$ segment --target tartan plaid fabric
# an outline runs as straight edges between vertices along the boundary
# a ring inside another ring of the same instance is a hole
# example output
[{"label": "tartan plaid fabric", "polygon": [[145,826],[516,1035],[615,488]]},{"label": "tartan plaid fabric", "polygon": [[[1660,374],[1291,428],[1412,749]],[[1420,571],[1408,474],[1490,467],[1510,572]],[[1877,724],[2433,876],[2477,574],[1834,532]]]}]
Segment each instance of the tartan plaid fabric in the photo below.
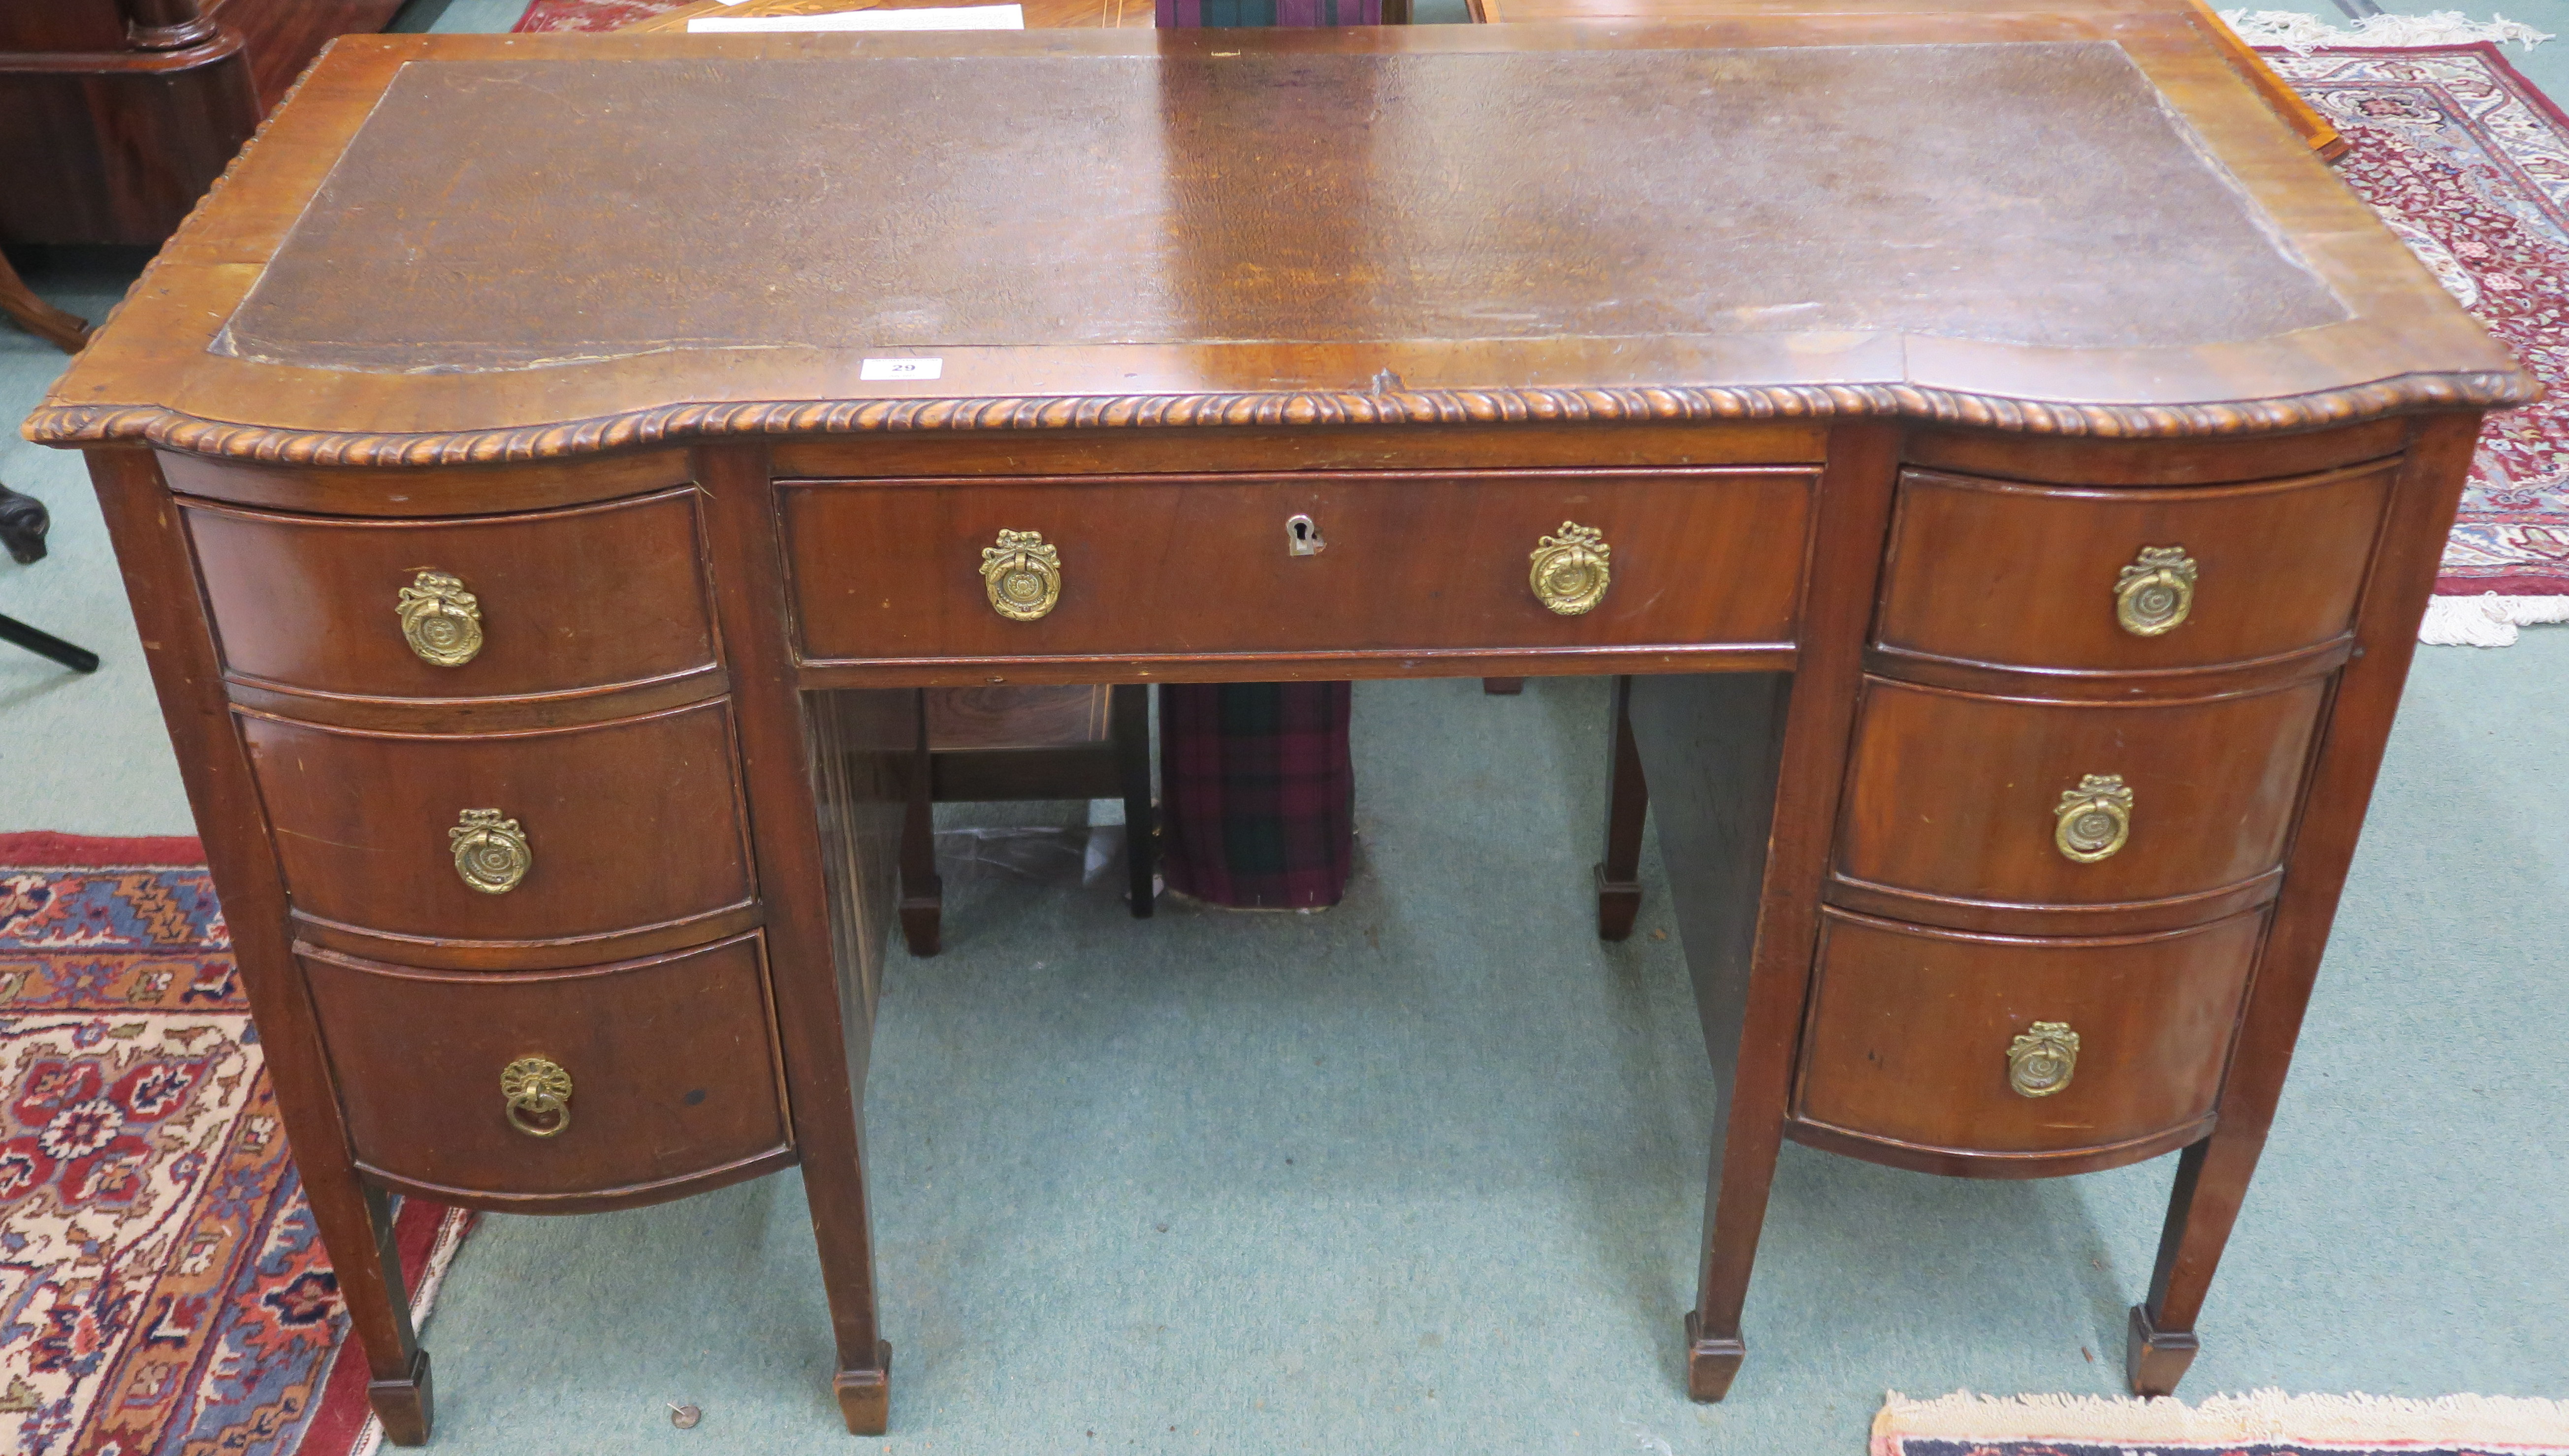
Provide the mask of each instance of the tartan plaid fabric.
[{"label": "tartan plaid fabric", "polygon": [[1381,24],[1381,0],[1156,0],[1156,28],[1245,27],[1257,26],[1321,27]]},{"label": "tartan plaid fabric", "polygon": [[1163,874],[1171,890],[1233,908],[1305,909],[1335,905],[1342,896],[1352,864],[1354,788],[1348,737],[1351,683],[1162,684],[1161,711]]},{"label": "tartan plaid fabric", "polygon": [[[1169,888],[1205,901],[1235,908],[1302,909],[1334,905],[1341,899],[1353,860],[1353,780],[1348,742],[1350,683],[1161,685],[1162,866]],[[1326,27],[1381,24],[1381,0],[1156,0],[1156,28],[1280,26]]]}]

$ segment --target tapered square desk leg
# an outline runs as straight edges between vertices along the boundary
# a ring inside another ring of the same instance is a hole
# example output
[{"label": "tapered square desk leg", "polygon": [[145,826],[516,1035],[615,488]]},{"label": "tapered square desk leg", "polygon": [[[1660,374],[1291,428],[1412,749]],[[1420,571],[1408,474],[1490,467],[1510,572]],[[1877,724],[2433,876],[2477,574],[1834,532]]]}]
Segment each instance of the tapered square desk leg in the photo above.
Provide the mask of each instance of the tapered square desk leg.
[{"label": "tapered square desk leg", "polygon": [[878,1341],[876,1368],[864,1370],[842,1370],[834,1377],[833,1386],[847,1428],[852,1434],[875,1436],[887,1434],[889,1424],[890,1402],[889,1376],[892,1358],[892,1347],[889,1341]]},{"label": "tapered square desk leg", "polygon": [[2481,420],[2474,414],[2421,417],[2412,422],[2381,541],[2361,601],[2355,651],[2339,677],[2321,749],[2310,771],[2303,810],[2224,1081],[2215,1132],[2182,1152],[2147,1298],[2129,1316],[2125,1374],[2135,1395],[2170,1395],[2198,1352],[2196,1322],[2270,1131],[2417,639],[2417,633],[2474,453]]},{"label": "tapered square desk leg", "polygon": [[1598,902],[1598,936],[1605,941],[1622,941],[1630,936],[1643,900],[1638,875],[1648,803],[1647,785],[1630,718],[1631,676],[1614,677],[1610,732],[1609,808],[1603,860],[1594,869]]},{"label": "tapered square desk leg", "polygon": [[[718,578],[715,606],[734,664],[734,708],[766,916],[764,933],[792,1119],[837,1352],[831,1386],[852,1434],[881,1435],[889,1429],[889,1343],[881,1337],[863,1135],[863,1091],[895,894],[913,760],[925,758],[920,695],[908,689],[803,694],[792,652],[783,587],[772,578],[740,573]],[[778,507],[763,446],[729,444],[698,447],[693,456],[697,482],[710,498],[707,532],[717,560],[778,560]]]},{"label": "tapered square desk leg", "polygon": [[211,634],[194,581],[191,550],[157,464],[146,450],[120,447],[91,450],[88,464],[141,633],[141,639],[231,937],[233,957],[255,1018],[279,1112],[319,1239],[330,1258],[351,1333],[367,1363],[369,1401],[395,1445],[423,1444],[433,1424],[429,1359],[417,1342],[395,1242],[391,1199],[359,1177],[308,1001],[290,947],[284,887],[270,849],[270,833],[230,711]]},{"label": "tapered square desk leg", "polygon": [[1787,1116],[1797,1039],[1818,935],[1818,891],[1825,876],[1896,467],[1897,430],[1871,421],[1832,429],[1817,499],[1823,547],[1812,558],[1794,672],[1635,678],[1618,685],[1618,778],[1627,727],[1635,750],[1634,797],[1652,806],[1717,1098],[1708,1160],[1707,1203],[1695,1305],[1685,1322],[1688,1394],[1697,1401],[1722,1399],[1745,1358],[1741,1316]]},{"label": "tapered square desk leg", "polygon": [[[2194,1325],[2257,1156],[2258,1146],[2225,1149],[2231,1169],[2217,1169],[2215,1162],[2219,1134],[2188,1146],[2181,1155],[2147,1300],[2129,1310],[2125,1366],[2128,1386],[2135,1395],[2160,1396],[2172,1394],[2200,1348]],[[2231,1175],[2207,1182],[2207,1169]]]},{"label": "tapered square desk leg", "polygon": [[1745,1343],[1735,1332],[1726,1337],[1708,1338],[1702,1336],[1699,1311],[1689,1310],[1684,1319],[1687,1348],[1686,1382],[1689,1399],[1701,1402],[1718,1402],[1725,1397],[1745,1358]]},{"label": "tapered square desk leg", "polygon": [[1753,963],[1778,749],[1792,689],[1781,673],[1643,679],[1630,683],[1630,721],[1657,792],[1660,846],[1718,1098],[1708,1162],[1704,1236],[1695,1308],[1685,1316],[1688,1395],[1703,1402],[1722,1399],[1745,1357],[1739,1318],[1780,1139],[1782,1073],[1791,1047],[1765,1044],[1751,1020]]},{"label": "tapered square desk leg", "polygon": [[409,1372],[397,1380],[371,1379],[368,1386],[368,1404],[383,1426],[386,1440],[397,1446],[416,1447],[427,1443],[433,1422],[433,1394],[429,1353],[415,1346]]}]

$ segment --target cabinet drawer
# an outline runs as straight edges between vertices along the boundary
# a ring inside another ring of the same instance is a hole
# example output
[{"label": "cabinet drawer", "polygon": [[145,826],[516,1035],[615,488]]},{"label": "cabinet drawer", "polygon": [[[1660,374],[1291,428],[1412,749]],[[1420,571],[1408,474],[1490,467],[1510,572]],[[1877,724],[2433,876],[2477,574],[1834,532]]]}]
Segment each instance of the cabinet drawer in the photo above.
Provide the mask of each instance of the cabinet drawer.
[{"label": "cabinet drawer", "polygon": [[[1816,977],[1797,1079],[1796,1118],[1841,1132],[1921,1149],[2004,1154],[2065,1153],[2106,1148],[2197,1128],[2214,1113],[2238,1012],[2265,922],[2262,910],[2184,931],[2133,937],[2037,940],[1936,931],[1825,911]],[[2062,1029],[2076,1038],[2064,1085],[2042,1095],[2045,1050],[2056,1054]]]},{"label": "cabinet drawer", "polygon": [[[607,689],[712,671],[716,658],[694,491],[684,489],[611,505],[507,517],[426,521],[359,521],[250,512],[190,502],[182,507],[197,556],[226,674],[234,679],[293,692],[402,700],[542,696]],[[462,660],[447,666],[424,652]]]},{"label": "cabinet drawer", "polygon": [[[1999,699],[1867,678],[1863,688],[1837,863],[1840,879],[1908,894],[2004,906],[2127,906],[2210,895],[2256,879],[2280,866],[2327,682],[2314,679],[2255,695],[2146,705]],[[2118,810],[2124,839],[2098,859],[2097,829],[2110,830]],[[2088,817],[2099,794],[2120,798],[2100,819]],[[2079,820],[2064,835],[2064,814]]]},{"label": "cabinet drawer", "polygon": [[[1877,636],[1885,648],[1939,657],[2017,666],[2097,671],[2180,669],[2260,659],[2322,644],[2348,632],[2397,463],[2384,462],[2303,478],[2231,487],[2172,490],[2085,490],[2021,485],[1912,469],[1902,476]],[[2183,620],[2155,632],[2176,595],[2185,597]],[[2128,627],[2122,597],[2131,593]]]},{"label": "cabinet drawer", "polygon": [[[929,657],[1211,653],[1789,642],[1793,636],[1813,478],[1807,471],[1685,471],[1588,476],[1493,473],[1428,479],[1345,476],[946,482],[787,483],[782,508],[802,651],[808,661],[858,661]],[[1551,610],[1532,585],[1533,554],[1569,521],[1602,534],[1609,581],[1603,598],[1578,615]],[[982,567],[1001,531],[1037,533],[1058,557],[1057,599],[1038,618],[1013,619],[994,608]],[[1307,517],[1320,549],[1294,555],[1293,517]]]},{"label": "cabinet drawer", "polygon": [[327,729],[246,712],[237,714],[269,819],[290,901],[297,915],[382,936],[477,944],[577,940],[696,920],[752,902],[753,880],[727,705],[718,702],[595,726],[544,732],[432,737]]},{"label": "cabinet drawer", "polygon": [[303,946],[300,955],[357,1160],[369,1171],[418,1190],[532,1200],[599,1195],[695,1181],[789,1155],[791,1141],[761,943],[754,933],[689,952],[574,970],[507,975],[432,972],[345,957]]}]

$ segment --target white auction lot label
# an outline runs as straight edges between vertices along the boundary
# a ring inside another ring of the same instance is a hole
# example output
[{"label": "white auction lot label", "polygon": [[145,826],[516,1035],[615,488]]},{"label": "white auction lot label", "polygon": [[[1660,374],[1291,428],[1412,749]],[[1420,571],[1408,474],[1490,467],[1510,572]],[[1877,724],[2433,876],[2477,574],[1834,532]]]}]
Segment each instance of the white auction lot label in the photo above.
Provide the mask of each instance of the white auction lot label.
[{"label": "white auction lot label", "polygon": [[869,381],[904,380],[935,380],[940,378],[942,359],[937,357],[915,358],[867,358],[861,365],[861,379]]}]

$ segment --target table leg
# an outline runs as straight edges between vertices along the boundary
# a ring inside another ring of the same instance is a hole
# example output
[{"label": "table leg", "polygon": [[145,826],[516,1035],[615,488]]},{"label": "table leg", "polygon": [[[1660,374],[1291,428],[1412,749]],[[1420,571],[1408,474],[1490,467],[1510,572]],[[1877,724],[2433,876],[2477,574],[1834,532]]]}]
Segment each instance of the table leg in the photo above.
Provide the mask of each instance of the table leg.
[{"label": "table leg", "polygon": [[1745,1355],[1738,1321],[1780,1139],[1782,1104],[1767,1108],[1757,1068],[1746,1065],[1754,958],[1790,679],[1778,673],[1618,680],[1618,711],[1656,787],[1661,851],[1717,1096],[1706,1196],[1706,1221],[1696,1306],[1686,1317],[1688,1392],[1697,1401],[1722,1399]]},{"label": "table leg", "polygon": [[1630,936],[1643,900],[1638,874],[1649,799],[1646,778],[1630,720],[1631,676],[1617,676],[1613,681],[1610,737],[1609,806],[1603,860],[1594,870],[1598,902],[1598,936],[1605,941],[1621,941]]},{"label": "table leg", "polygon": [[290,946],[285,894],[245,752],[233,726],[210,630],[193,583],[188,544],[152,454],[137,447],[92,449],[88,463],[142,636],[142,642],[231,935],[234,960],[267,1053],[266,1068],[312,1214],[370,1375],[368,1399],[395,1445],[421,1445],[429,1435],[433,1417],[428,1355],[417,1342],[397,1254],[389,1198],[361,1181],[308,1001]]},{"label": "table leg", "polygon": [[[318,1234],[331,1252],[338,1287],[369,1365],[368,1401],[393,1445],[425,1445],[433,1425],[433,1394],[429,1353],[418,1344],[395,1240],[395,1224],[390,1199],[383,1191],[367,1185],[332,1190],[328,1196],[306,1184]],[[339,1253],[350,1249],[373,1251],[371,1260],[361,1255],[352,1267]]]},{"label": "table leg", "polygon": [[1829,855],[1897,468],[1899,430],[1874,421],[1833,427],[1817,498],[1820,548],[1812,559],[1799,654],[1793,673],[1636,678],[1628,715],[1649,783],[1661,852],[1718,1097],[1708,1164],[1707,1207],[1694,1309],[1686,1317],[1688,1393],[1697,1401],[1722,1399],[1745,1356],[1740,1320],[1790,1102],[1794,1057],[1818,931],[1818,903]]},{"label": "table leg", "polygon": [[941,947],[941,880],[936,871],[933,820],[933,755],[927,736],[924,690],[913,692],[918,704],[918,750],[911,756],[901,849],[899,917],[908,949],[915,956],[925,957],[937,955]]},{"label": "table leg", "polygon": [[1151,917],[1154,911],[1156,864],[1156,817],[1152,796],[1152,749],[1149,722],[1149,687],[1139,683],[1113,686],[1110,693],[1110,721],[1124,803],[1127,838],[1128,891],[1131,914],[1138,918]]},{"label": "table leg", "polygon": [[2171,1395],[2198,1351],[2195,1323],[2254,1167],[2255,1149],[2248,1150],[2243,1167],[2236,1147],[2220,1149],[2218,1133],[2186,1148],[2180,1158],[2148,1296],[2129,1311],[2126,1380],[2134,1394]]},{"label": "table leg", "polygon": [[[863,1138],[863,1089],[894,894],[891,882],[903,809],[890,760],[920,745],[916,693],[821,693],[808,705],[799,687],[783,590],[774,579],[743,571],[717,577],[716,606],[724,640],[733,658],[734,708],[766,914],[764,934],[794,1130],[833,1327],[836,1356],[832,1387],[850,1433],[879,1436],[888,1429],[890,1345],[881,1337]],[[733,561],[779,560],[778,508],[764,445],[727,443],[697,447],[693,475],[711,501],[706,517],[713,558]]]},{"label": "table leg", "polygon": [[2364,597],[2355,655],[2341,672],[2326,734],[2310,775],[2294,845],[2235,1044],[2214,1133],[2182,1153],[2147,1299],[2130,1312],[2125,1372],[2135,1394],[2170,1394],[2198,1351],[2195,1323],[2270,1131],[2416,641],[2416,633],[2475,448],[2480,418],[2453,414],[2415,420]]},{"label": "table leg", "polygon": [[85,320],[51,305],[33,292],[6,259],[5,254],[0,254],[0,313],[15,320],[30,332],[68,353],[77,353],[85,346],[91,331]]}]

